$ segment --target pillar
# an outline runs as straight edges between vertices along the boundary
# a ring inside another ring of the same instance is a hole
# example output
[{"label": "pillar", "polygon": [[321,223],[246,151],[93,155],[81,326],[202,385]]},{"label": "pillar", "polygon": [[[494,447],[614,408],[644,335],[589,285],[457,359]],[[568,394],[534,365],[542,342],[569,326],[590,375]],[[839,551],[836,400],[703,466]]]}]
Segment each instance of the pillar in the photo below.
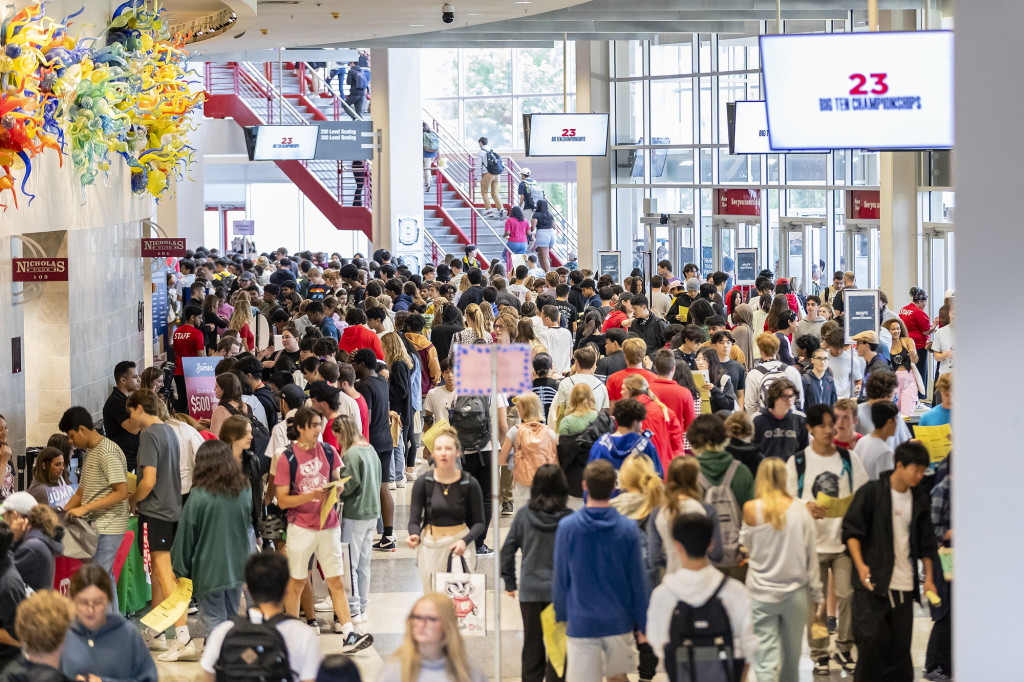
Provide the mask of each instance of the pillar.
[{"label": "pillar", "polygon": [[[610,161],[615,155],[610,149],[616,138],[612,134],[609,144],[609,155],[605,157],[577,157],[577,216],[578,254],[581,267],[595,268],[597,264],[597,251],[612,249],[616,241],[613,236],[613,226],[611,218],[611,185]],[[576,112],[610,112],[609,47],[608,41],[576,41]],[[618,244],[629,244],[628,236],[624,241],[619,239]]]},{"label": "pillar", "polygon": [[[910,287],[919,285],[917,253],[917,237],[918,215],[916,164],[917,152],[883,152],[879,154],[880,174],[880,287],[888,296],[890,309],[898,311],[908,298]],[[863,287],[868,283],[857,283]]]},{"label": "pillar", "polygon": [[954,676],[961,680],[1008,680],[1020,677],[1020,665],[1016,658],[1024,596],[1018,582],[1024,555],[1014,501],[1020,497],[1020,481],[1024,479],[1024,459],[1020,455],[1020,372],[1000,374],[1000,364],[993,364],[992,336],[984,331],[998,329],[999,339],[1020,339],[1024,333],[1024,316],[1007,313],[1005,292],[1020,291],[1020,256],[1024,251],[1024,233],[1016,227],[1020,224],[1019,193],[1024,184],[1024,138],[1015,134],[1024,105],[1024,90],[1007,86],[1005,75],[1024,71],[1024,53],[1019,48],[1019,27],[1024,24],[1024,4],[1016,0],[974,0],[956,4],[956,44],[955,48],[957,223],[955,254],[959,276],[956,286],[956,363],[954,376],[956,403],[953,422],[957,460],[952,496],[957,575],[954,583]]},{"label": "pillar", "polygon": [[380,131],[381,145],[374,158],[372,179],[373,203],[373,247],[390,249],[394,256],[401,256],[414,272],[418,272],[423,262],[423,229],[422,120],[420,89],[420,50],[406,48],[391,48],[372,51],[373,80],[372,85],[372,118],[375,130]]}]

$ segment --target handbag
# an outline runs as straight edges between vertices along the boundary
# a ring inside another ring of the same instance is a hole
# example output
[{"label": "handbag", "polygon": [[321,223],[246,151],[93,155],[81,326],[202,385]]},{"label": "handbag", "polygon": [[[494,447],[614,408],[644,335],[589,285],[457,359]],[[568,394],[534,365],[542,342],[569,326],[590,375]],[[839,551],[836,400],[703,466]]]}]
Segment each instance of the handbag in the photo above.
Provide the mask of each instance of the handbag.
[{"label": "handbag", "polygon": [[398,413],[394,411],[389,411],[389,424],[392,441],[392,447],[397,449],[402,441],[401,435],[402,433],[402,424],[401,419]]},{"label": "handbag", "polygon": [[450,597],[454,606],[460,631],[465,636],[486,636],[486,603],[485,576],[481,573],[470,573],[465,557],[459,557],[462,571],[452,572],[453,553],[449,552],[447,563],[447,571],[435,573],[433,577],[435,590]]},{"label": "handbag", "polygon": [[61,523],[64,529],[64,535],[62,539],[64,549],[63,556],[84,561],[92,559],[96,552],[98,545],[99,533],[91,523],[80,517],[75,517],[62,510],[61,515]]}]

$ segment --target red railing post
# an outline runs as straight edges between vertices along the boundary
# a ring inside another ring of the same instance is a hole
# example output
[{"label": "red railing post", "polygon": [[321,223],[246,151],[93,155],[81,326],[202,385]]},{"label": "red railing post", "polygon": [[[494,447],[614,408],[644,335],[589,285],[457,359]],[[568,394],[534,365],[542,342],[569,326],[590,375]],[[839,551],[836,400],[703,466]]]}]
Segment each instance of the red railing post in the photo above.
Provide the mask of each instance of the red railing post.
[{"label": "red railing post", "polygon": [[469,185],[467,194],[470,201],[471,207],[475,206],[475,195],[476,191],[475,174],[475,169],[472,163],[472,157],[470,160],[468,174],[468,183]]},{"label": "red railing post", "polygon": [[300,95],[304,96],[306,93],[305,68],[305,62],[299,62],[297,70],[298,71]]},{"label": "red railing post", "polygon": [[471,211],[470,215],[471,221],[470,240],[473,244],[477,244],[477,213],[474,207],[471,207]]},{"label": "red railing post", "polygon": [[432,240],[431,242],[432,252],[432,262],[435,266],[438,262],[438,256],[437,243]]}]

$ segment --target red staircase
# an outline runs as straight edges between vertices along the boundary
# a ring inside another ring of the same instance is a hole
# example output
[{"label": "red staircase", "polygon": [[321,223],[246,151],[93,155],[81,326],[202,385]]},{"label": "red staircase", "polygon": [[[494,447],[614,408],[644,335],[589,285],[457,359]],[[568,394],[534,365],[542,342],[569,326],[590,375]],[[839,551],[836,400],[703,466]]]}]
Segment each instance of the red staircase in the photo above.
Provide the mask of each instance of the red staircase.
[{"label": "red staircase", "polygon": [[[224,64],[205,63],[206,100],[203,114],[209,118],[232,118],[241,126],[266,125],[305,125],[315,120],[351,120],[350,109],[321,82],[315,73],[305,70],[304,64],[288,65],[284,73],[276,74],[276,65],[257,65],[246,62],[231,62]],[[372,175],[370,162],[365,162],[365,168],[352,168],[352,162],[314,160],[310,161],[275,161],[279,168],[312,202],[338,230],[360,230],[372,241]],[[282,84],[280,89],[273,82],[275,74]]]}]

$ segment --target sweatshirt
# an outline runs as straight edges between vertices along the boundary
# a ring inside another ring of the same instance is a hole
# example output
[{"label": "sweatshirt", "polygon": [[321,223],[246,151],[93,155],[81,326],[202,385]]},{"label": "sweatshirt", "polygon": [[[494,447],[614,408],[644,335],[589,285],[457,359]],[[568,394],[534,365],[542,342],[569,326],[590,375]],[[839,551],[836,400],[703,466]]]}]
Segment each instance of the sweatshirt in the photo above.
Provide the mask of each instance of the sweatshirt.
[{"label": "sweatshirt", "polygon": [[[435,661],[423,660],[420,671],[414,682],[449,682],[451,678],[447,675],[446,660],[442,658]],[[393,659],[385,664],[375,682],[403,682],[401,665],[400,661]],[[486,682],[488,677],[476,666],[470,661],[470,682]]]},{"label": "sweatshirt", "polygon": [[805,417],[803,413],[795,410],[790,410],[781,419],[774,416],[767,408],[763,408],[754,418],[754,426],[755,430],[754,441],[758,446],[762,457],[766,458],[774,456],[786,460],[798,451],[807,447],[808,443],[808,434],[805,424]]},{"label": "sweatshirt", "polygon": [[[520,602],[550,602],[553,575],[555,534],[560,520],[572,513],[568,508],[550,512],[535,511],[527,506],[520,509],[515,516],[500,552],[501,571],[506,591],[520,590]],[[521,585],[517,586],[515,563],[516,551],[522,549],[521,577]]]},{"label": "sweatshirt", "polygon": [[[727,452],[706,451],[697,456],[701,472],[712,486],[717,485],[722,481],[728,468],[735,459]],[[737,500],[738,505],[742,507],[745,503],[754,497],[754,479],[749,469],[745,465],[741,464],[736,471],[731,484],[731,489]]]},{"label": "sweatshirt", "polygon": [[[594,461],[598,459],[605,459],[611,462],[614,468],[618,470],[626,458],[633,453],[643,434],[632,432],[620,435],[612,434],[604,434],[592,446],[588,462]],[[659,476],[663,476],[662,465],[652,439],[648,438],[646,447],[637,451],[646,454],[653,464],[656,472]]]},{"label": "sweatshirt", "polygon": [[158,678],[156,666],[138,629],[120,614],[107,614],[106,621],[97,631],[90,631],[76,619],[72,621],[71,627],[67,634],[61,659],[61,671],[69,677],[95,675],[105,682],[157,682]]},{"label": "sweatshirt", "polygon": [[740,544],[748,549],[749,559],[746,585],[752,597],[760,602],[778,603],[786,599],[796,591],[806,586],[810,591],[810,598],[815,603],[822,603],[823,594],[816,548],[816,535],[813,519],[802,501],[793,500],[785,513],[782,529],[777,530],[769,523],[765,522],[752,526],[743,524],[740,534]]},{"label": "sweatshirt", "polygon": [[33,528],[17,543],[12,546],[12,557],[14,564],[26,585],[36,591],[54,588],[55,560],[57,556],[62,554],[64,550],[62,543],[47,535],[41,531]]},{"label": "sweatshirt", "polygon": [[352,521],[375,519],[380,515],[380,488],[382,477],[380,458],[372,447],[364,444],[351,447],[342,455],[343,472],[342,477],[352,477],[344,485],[339,497],[343,504],[341,517]]},{"label": "sweatshirt", "polygon": [[69,678],[64,675],[61,671],[48,665],[30,662],[21,654],[5,668],[0,676],[0,681],[5,682],[70,682]]},{"label": "sweatshirt", "polygon": [[681,569],[666,575],[661,585],[654,590],[647,613],[647,639],[655,654],[663,661],[665,657],[665,647],[669,641],[669,628],[674,608],[681,601],[696,607],[704,605],[722,582],[726,581],[718,595],[729,618],[734,640],[733,645],[734,658],[750,660],[758,647],[757,638],[753,635],[750,597],[743,585],[735,579],[726,577],[709,563],[699,570]]},{"label": "sweatshirt", "polygon": [[247,486],[235,497],[211,493],[207,488],[193,488],[180,518],[171,551],[172,567],[176,576],[190,578],[193,583],[193,595],[199,598],[216,591],[238,587],[244,583],[244,567],[251,553],[247,531],[251,525],[252,494]]},{"label": "sweatshirt", "polygon": [[589,638],[625,634],[646,629],[646,611],[649,593],[643,569],[639,533],[636,523],[610,507],[585,507],[560,520],[555,538],[553,600],[557,622],[567,622],[568,637]]}]

